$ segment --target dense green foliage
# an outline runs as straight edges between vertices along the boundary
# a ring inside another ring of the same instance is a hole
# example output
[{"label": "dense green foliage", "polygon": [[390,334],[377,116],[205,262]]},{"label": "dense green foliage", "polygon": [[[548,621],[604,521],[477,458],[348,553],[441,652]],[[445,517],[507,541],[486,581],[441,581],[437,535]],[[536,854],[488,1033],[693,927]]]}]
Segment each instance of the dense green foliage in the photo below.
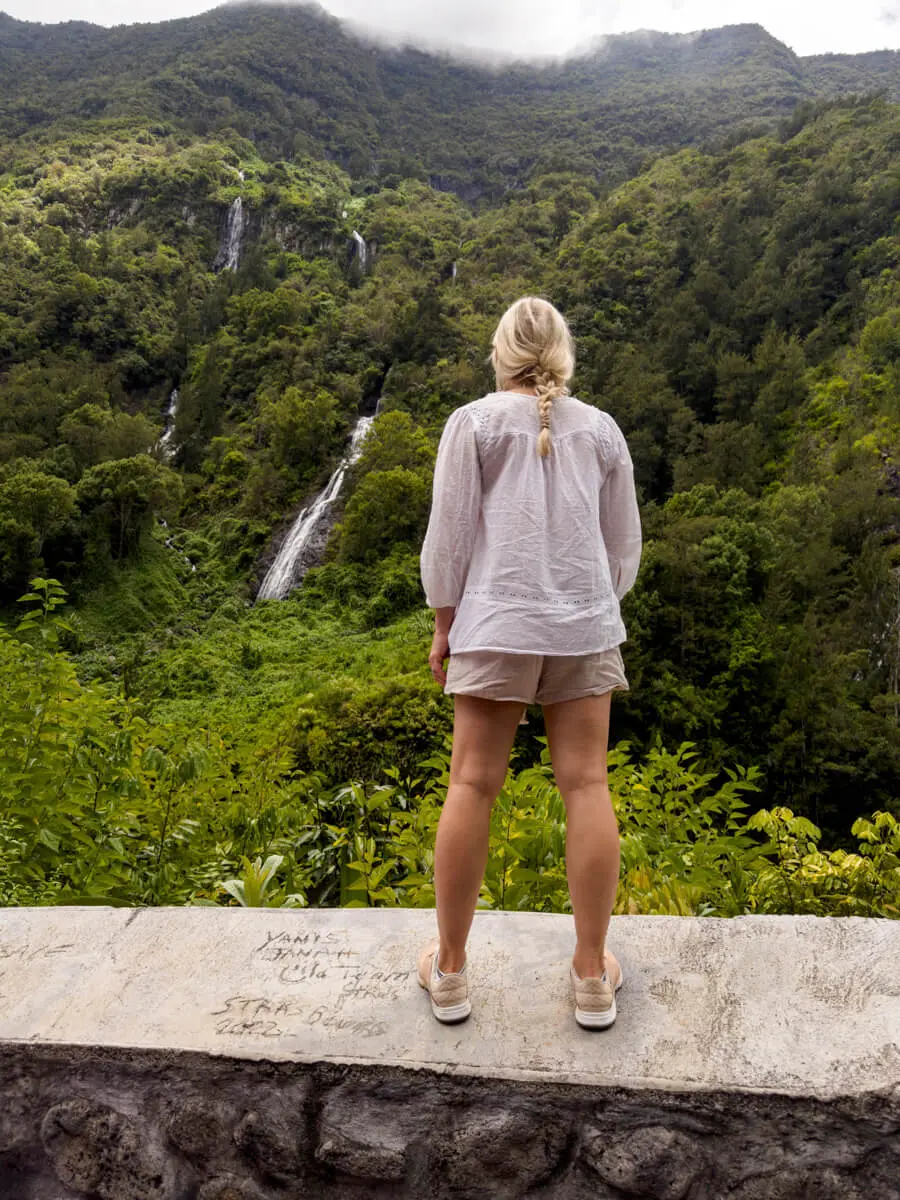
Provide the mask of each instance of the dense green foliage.
[{"label": "dense green foliage", "polygon": [[[900,764],[900,109],[882,98],[803,104],[839,69],[859,87],[870,58],[804,61],[753,28],[698,39],[623,39],[565,71],[498,71],[486,97],[484,69],[356,44],[320,13],[265,9],[132,29],[38,29],[1,18],[0,77],[31,61],[29,85],[3,91],[0,109],[0,595],[9,632],[0,639],[4,716],[0,798],[7,903],[105,896],[123,902],[294,898],[294,903],[429,903],[429,850],[440,799],[451,710],[424,667],[430,627],[417,576],[437,438],[448,412],[492,387],[486,361],[491,329],[505,304],[526,291],[548,294],[570,317],[579,347],[575,393],[611,411],[629,436],[647,536],[640,578],[625,603],[629,691],[613,703],[614,779],[625,834],[623,908],[638,911],[796,911],[896,913]],[[564,908],[562,815],[533,713],[498,807],[487,904]],[[287,602],[250,603],[286,523],[329,477],[357,417],[380,410],[348,482],[323,560]],[[238,271],[212,271],[230,205],[240,196],[247,221]],[[61,625],[56,585],[40,584],[41,612],[16,634],[16,602],[35,576],[61,579],[70,600]],[[180,398],[169,450],[158,444],[173,387]],[[748,820],[741,798],[752,791],[762,809]],[[351,234],[357,229],[369,245],[364,267]],[[679,106],[659,98],[678,79]]]},{"label": "dense green foliage", "polygon": [[[55,613],[63,599],[57,584],[39,579],[25,601],[37,603],[19,625],[20,640],[0,633],[0,683],[8,700],[0,719],[0,903],[202,903],[230,897],[245,905],[433,905],[432,845],[449,774],[446,754],[433,754],[419,765],[419,778],[405,778],[396,767],[384,771],[389,783],[328,788],[320,775],[291,770],[288,749],[278,734],[238,753],[205,732],[149,723],[127,702],[78,682],[71,661],[56,645],[66,626]],[[854,823],[855,852],[822,852],[816,826],[784,809],[758,812],[748,820],[746,796],[758,791],[757,768],[701,773],[689,743],[672,754],[656,746],[638,768],[623,743],[610,755],[611,783],[622,831],[623,876],[619,912],[720,915],[775,911],[900,916],[900,824],[886,812]],[[543,752],[538,765],[510,773],[493,813],[490,859],[480,902],[490,908],[567,911],[564,807]]]}]

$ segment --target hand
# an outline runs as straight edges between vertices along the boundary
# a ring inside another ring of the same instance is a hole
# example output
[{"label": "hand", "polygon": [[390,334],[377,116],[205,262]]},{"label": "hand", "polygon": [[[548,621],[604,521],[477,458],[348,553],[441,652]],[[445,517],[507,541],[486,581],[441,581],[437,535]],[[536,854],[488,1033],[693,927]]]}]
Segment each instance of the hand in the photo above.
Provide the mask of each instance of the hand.
[{"label": "hand", "polygon": [[445,685],[447,677],[444,667],[445,662],[449,657],[449,639],[447,633],[436,631],[434,635],[428,661],[433,677],[438,684]]}]

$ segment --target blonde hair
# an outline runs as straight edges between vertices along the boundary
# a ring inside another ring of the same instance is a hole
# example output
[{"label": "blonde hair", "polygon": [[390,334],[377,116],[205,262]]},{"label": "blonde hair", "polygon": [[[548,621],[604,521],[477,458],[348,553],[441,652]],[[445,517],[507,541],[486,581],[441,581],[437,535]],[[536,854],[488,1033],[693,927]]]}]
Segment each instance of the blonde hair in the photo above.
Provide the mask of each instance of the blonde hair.
[{"label": "blonde hair", "polygon": [[492,359],[499,387],[506,385],[534,386],[540,417],[540,431],[537,448],[540,455],[545,458],[551,449],[550,422],[553,400],[569,393],[567,385],[574,371],[575,360],[573,339],[565,319],[551,303],[538,297],[527,296],[516,301],[503,315],[492,337]]}]

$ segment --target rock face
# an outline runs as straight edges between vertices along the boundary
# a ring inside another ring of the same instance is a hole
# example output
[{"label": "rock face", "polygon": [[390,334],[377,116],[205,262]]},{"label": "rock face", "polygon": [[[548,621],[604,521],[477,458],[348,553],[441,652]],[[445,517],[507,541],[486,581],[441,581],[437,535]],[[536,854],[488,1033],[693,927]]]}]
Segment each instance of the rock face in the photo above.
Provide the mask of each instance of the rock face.
[{"label": "rock face", "polygon": [[407,911],[107,910],[93,909],[5,910],[0,929],[0,1197],[18,1200],[302,1200],[308,1197],[609,1200],[900,1200],[900,922],[774,918],[710,921],[657,918],[616,918],[611,935],[626,972],[618,1022],[608,1033],[587,1033],[574,1026],[564,970],[573,939],[570,918],[523,914],[479,914],[469,947],[475,1012],[463,1026],[439,1027],[413,977],[414,948],[432,931],[433,914]]},{"label": "rock face", "polygon": [[149,1131],[145,1123],[138,1123],[129,1116],[102,1102],[77,1095],[50,1107],[43,1116],[40,1129],[42,1144],[59,1181],[67,1185],[77,1194],[95,1194],[106,1200],[166,1200],[174,1195],[172,1164],[156,1136],[146,1137]]}]

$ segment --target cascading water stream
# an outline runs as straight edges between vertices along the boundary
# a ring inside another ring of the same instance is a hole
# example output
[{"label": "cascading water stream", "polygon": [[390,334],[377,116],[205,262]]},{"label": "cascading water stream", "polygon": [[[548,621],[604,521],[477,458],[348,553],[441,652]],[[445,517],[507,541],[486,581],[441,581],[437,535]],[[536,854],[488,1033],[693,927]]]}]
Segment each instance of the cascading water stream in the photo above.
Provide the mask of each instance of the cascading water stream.
[{"label": "cascading water stream", "polygon": [[361,272],[365,274],[367,263],[368,248],[365,239],[361,236],[357,230],[353,230],[352,235],[353,240],[356,245],[356,250]]},{"label": "cascading water stream", "polygon": [[[196,573],[196,566],[187,555],[180,551],[175,547],[175,541],[174,536],[170,535],[165,538],[164,543],[166,547],[179,553],[182,559],[190,569],[192,573]],[[167,521],[163,518],[159,516],[158,520],[161,527],[168,533],[169,527]]]},{"label": "cascading water stream", "polygon": [[242,199],[239,195],[232,203],[229,211],[223,238],[213,266],[213,270],[237,270],[239,264],[244,230],[244,219]]},{"label": "cascading water stream", "polygon": [[164,459],[169,461],[174,456],[176,449],[173,443],[173,439],[179,399],[179,388],[174,388],[170,395],[170,400],[166,413],[164,430],[157,443],[157,447]]},{"label": "cascading water stream", "polygon": [[[166,413],[164,430],[156,444],[156,448],[164,461],[171,461],[177,448],[173,443],[173,439],[179,399],[179,388],[174,388],[170,394],[169,404]],[[170,549],[176,549],[174,543],[174,537],[170,535],[165,538],[165,546]],[[182,560],[190,567],[192,572],[196,572],[196,567],[186,555],[181,553]],[[169,528],[167,521],[162,517],[158,517],[159,524],[168,534]]]},{"label": "cascading water stream", "polygon": [[339,494],[347,471],[360,456],[362,445],[374,418],[370,416],[359,417],[353,432],[348,450],[324,489],[309,506],[301,511],[287,535],[257,594],[257,599],[284,599],[300,581],[310,563],[304,561],[311,547],[321,536],[332,506]]}]

